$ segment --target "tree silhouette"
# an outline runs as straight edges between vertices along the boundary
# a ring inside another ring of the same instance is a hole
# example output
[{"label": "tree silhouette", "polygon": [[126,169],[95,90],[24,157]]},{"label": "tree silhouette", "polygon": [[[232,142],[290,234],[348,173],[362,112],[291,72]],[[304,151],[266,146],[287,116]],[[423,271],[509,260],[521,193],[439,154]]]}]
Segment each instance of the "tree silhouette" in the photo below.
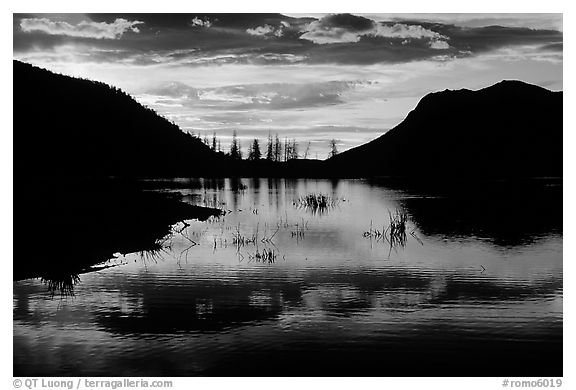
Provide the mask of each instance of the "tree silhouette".
[{"label": "tree silhouette", "polygon": [[290,145],[290,150],[289,159],[298,159],[298,144],[296,141],[296,139],[293,139]]},{"label": "tree silhouette", "polygon": [[271,133],[269,133],[268,137],[267,150],[266,159],[270,161],[273,161],[274,159],[274,142]]},{"label": "tree silhouette", "polygon": [[237,132],[235,131],[234,130],[231,146],[230,152],[230,156],[232,159],[241,160],[242,156],[240,148],[240,144],[237,138]]},{"label": "tree silhouette", "polygon": [[261,153],[258,139],[254,139],[254,140],[249,149],[249,153],[248,158],[250,160],[259,160],[261,157]]},{"label": "tree silhouette", "polygon": [[338,154],[337,143],[338,145],[339,140],[333,139],[332,138],[329,142],[330,149],[329,156],[330,157],[332,157]]},{"label": "tree silhouette", "polygon": [[278,162],[281,161],[282,151],[282,147],[281,143],[277,134],[276,134],[275,138],[274,147],[274,161]]}]

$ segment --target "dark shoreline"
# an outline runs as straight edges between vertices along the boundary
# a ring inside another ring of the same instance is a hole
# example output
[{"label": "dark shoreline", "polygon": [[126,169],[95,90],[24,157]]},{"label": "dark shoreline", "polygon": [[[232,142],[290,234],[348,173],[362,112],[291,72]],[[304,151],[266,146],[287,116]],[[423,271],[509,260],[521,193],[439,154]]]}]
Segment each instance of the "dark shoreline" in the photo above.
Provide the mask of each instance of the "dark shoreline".
[{"label": "dark shoreline", "polygon": [[85,272],[89,267],[113,258],[114,253],[127,253],[153,251],[161,248],[159,240],[171,233],[171,226],[183,220],[192,219],[205,220],[212,216],[220,216],[221,210],[191,205],[182,202],[179,194],[167,194],[144,191],[133,181],[107,178],[41,178],[28,178],[25,183],[21,181],[15,187],[15,230],[29,234],[15,234],[15,248],[13,281],[36,277],[54,280]]}]

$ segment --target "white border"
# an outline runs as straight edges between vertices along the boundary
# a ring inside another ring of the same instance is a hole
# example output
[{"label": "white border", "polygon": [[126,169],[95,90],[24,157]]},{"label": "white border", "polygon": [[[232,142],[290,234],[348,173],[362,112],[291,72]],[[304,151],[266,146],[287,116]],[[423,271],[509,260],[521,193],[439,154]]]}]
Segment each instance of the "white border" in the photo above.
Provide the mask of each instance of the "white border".
[{"label": "white border", "polygon": [[[260,1],[235,1],[229,0],[213,2],[144,2],[135,0],[101,0],[89,3],[69,0],[46,1],[28,0],[3,2],[3,19],[2,52],[7,58],[12,52],[12,13],[54,12],[231,12],[332,13],[342,12],[359,13],[483,13],[564,13],[564,69],[573,70],[564,73],[564,282],[564,388],[569,387],[573,376],[566,362],[574,361],[574,316],[573,303],[574,295],[573,280],[574,230],[570,222],[574,221],[574,181],[572,168],[576,167],[574,160],[574,104],[573,93],[574,81],[573,40],[574,10],[569,1],[518,1],[484,0],[472,3],[452,0],[444,0],[380,1],[356,0],[352,2],[321,0],[291,0],[282,4]],[[4,268],[0,299],[2,310],[2,363],[1,367],[3,388],[12,388],[12,337],[13,323],[11,314],[13,309],[12,292],[12,268],[13,250],[19,251],[23,248],[13,248],[13,227],[13,176],[12,91],[12,67],[10,57],[2,60],[2,121],[0,145],[0,164],[2,187],[1,234],[4,252]],[[241,389],[269,388],[292,390],[296,387],[321,388],[328,386],[333,389],[367,388],[418,389],[438,388],[445,389],[501,389],[502,378],[291,378],[287,379],[269,378],[252,379],[208,378],[174,378],[177,389],[200,388],[204,386]]]}]

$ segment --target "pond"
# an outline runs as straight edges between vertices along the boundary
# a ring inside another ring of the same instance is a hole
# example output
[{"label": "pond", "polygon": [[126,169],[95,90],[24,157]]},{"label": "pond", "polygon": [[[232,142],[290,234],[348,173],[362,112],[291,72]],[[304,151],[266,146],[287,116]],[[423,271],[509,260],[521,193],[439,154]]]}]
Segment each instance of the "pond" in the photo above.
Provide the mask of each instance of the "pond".
[{"label": "pond", "polygon": [[[172,234],[162,239],[162,251],[121,255],[104,263],[97,271],[73,276],[65,287],[39,279],[16,281],[13,286],[14,376],[40,376],[297,376],[561,376],[563,324],[562,183],[539,185],[537,190],[505,191],[494,188],[463,196],[387,186],[366,180],[210,179],[170,179],[145,181],[148,191],[181,192],[185,202],[224,209],[226,215],[203,222],[190,220],[174,225]],[[389,221],[406,217],[399,235],[393,234]]]}]

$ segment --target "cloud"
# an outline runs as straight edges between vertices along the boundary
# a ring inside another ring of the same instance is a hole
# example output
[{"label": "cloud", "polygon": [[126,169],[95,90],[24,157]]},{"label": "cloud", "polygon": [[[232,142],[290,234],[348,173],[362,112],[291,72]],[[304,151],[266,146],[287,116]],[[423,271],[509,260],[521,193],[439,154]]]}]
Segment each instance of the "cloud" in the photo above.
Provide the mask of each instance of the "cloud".
[{"label": "cloud", "polygon": [[437,32],[425,28],[420,25],[399,23],[393,24],[377,24],[373,30],[368,35],[391,38],[416,39],[448,39],[447,37]]},{"label": "cloud", "polygon": [[545,45],[540,48],[543,50],[547,50],[552,51],[563,52],[563,43],[555,43],[551,44]]},{"label": "cloud", "polygon": [[[347,14],[340,14],[336,15],[330,15],[321,19],[312,22],[306,26],[304,32],[299,38],[311,41],[317,44],[346,43],[351,43],[358,42],[363,37],[376,37],[396,39],[424,39],[433,41],[435,45],[429,44],[434,48],[446,48],[445,40],[450,39],[446,36],[417,24],[395,23],[378,23],[370,19],[358,16]],[[402,43],[405,45],[408,41]]]},{"label": "cloud", "polygon": [[[562,52],[562,33],[557,31],[510,27],[459,27],[453,24],[428,23],[419,19],[386,21],[376,16],[366,17],[347,14],[328,15],[319,19],[301,17],[294,18],[276,14],[255,14],[201,15],[191,14],[59,15],[31,15],[15,14],[14,19],[14,53],[20,59],[47,57],[45,62],[56,63],[60,54],[63,61],[102,63],[107,62],[138,66],[152,66],[165,64],[197,67],[215,65],[271,65],[322,64],[361,65],[404,63],[432,59],[440,63],[517,46],[536,45],[551,45],[549,51],[555,50],[557,58]],[[79,32],[81,26],[110,30],[116,24],[119,32],[100,33],[93,35],[109,38],[118,38],[123,31],[139,31],[140,39],[116,39],[72,40],[70,36],[89,36],[92,32]],[[32,31],[51,31],[46,33],[29,34],[25,30]],[[69,50],[61,50],[62,46],[74,46]]]},{"label": "cloud", "polygon": [[212,26],[212,22],[206,17],[202,18],[204,19],[197,18],[199,17],[194,17],[191,22],[192,26],[204,27],[208,28]]},{"label": "cloud", "polygon": [[369,30],[375,27],[375,23],[373,20],[360,16],[353,15],[349,14],[333,14],[320,19],[312,24],[318,27],[327,28],[343,28],[350,31],[360,32]]},{"label": "cloud", "polygon": [[368,35],[378,37],[405,39],[402,42],[403,45],[409,44],[411,39],[425,39],[429,40],[429,47],[433,49],[449,49],[450,47],[447,41],[448,37],[439,33],[426,28],[420,25],[399,23],[391,24],[379,23],[374,31],[369,33]]},{"label": "cloud", "polygon": [[273,26],[266,24],[267,25],[257,27],[252,29],[247,29],[246,32],[251,35],[260,36],[267,36],[272,35],[275,33],[275,29]]},{"label": "cloud", "polygon": [[229,110],[240,111],[257,109],[262,110],[286,110],[306,108],[331,106],[346,103],[351,93],[372,86],[373,82],[360,80],[351,81],[334,81],[303,83],[268,83],[233,85],[211,88],[195,88],[180,82],[171,82],[148,89],[143,95],[148,103],[156,99],[174,99],[183,105],[196,108],[200,105],[204,107],[219,110]]},{"label": "cloud", "polygon": [[64,21],[52,21],[47,18],[26,18],[21,20],[20,25],[23,32],[42,32],[51,35],[64,35],[73,37],[103,39],[118,39],[127,31],[138,33],[139,29],[135,26],[144,23],[139,21],[130,21],[120,18],[111,23],[102,22],[82,21],[75,25],[69,23]]},{"label": "cloud", "polygon": [[347,31],[345,28],[335,27],[326,28],[317,26],[314,21],[308,28],[307,32],[302,35],[300,39],[305,39],[317,44],[347,43],[358,42],[360,38],[360,35],[354,32]]},{"label": "cloud", "polygon": [[556,45],[521,45],[519,46],[507,47],[496,50],[486,54],[486,57],[491,58],[497,58],[502,61],[523,61],[527,60],[536,61],[543,61],[561,64],[563,60],[563,51],[558,51]]},{"label": "cloud", "polygon": [[354,88],[357,83],[342,81],[334,81],[330,82],[306,84],[285,84],[281,83],[265,84],[256,84],[252,85],[223,88],[218,89],[217,93],[221,93],[225,96],[235,96],[240,104],[235,109],[252,109],[256,108],[268,110],[278,110],[300,108],[306,108],[340,104],[344,102],[344,94]]},{"label": "cloud", "polygon": [[[415,22],[413,21],[448,24],[464,27],[471,27],[476,28],[496,25],[506,27],[522,27],[536,29],[545,29],[563,31],[563,14],[559,13],[504,13],[500,14],[496,13],[390,13],[363,13],[362,16],[372,19],[376,21],[395,22]],[[309,17],[320,18],[326,14],[320,14],[286,13],[285,15],[297,18]]]},{"label": "cloud", "polygon": [[450,48],[449,44],[445,41],[441,40],[432,40],[430,43],[430,47],[433,49],[440,49],[438,50],[448,49]]},{"label": "cloud", "polygon": [[370,16],[376,20],[393,21],[415,21],[456,25],[462,27],[466,27],[475,28],[491,26],[516,27],[520,27],[536,29],[545,29],[563,31],[563,19],[561,13],[554,14],[552,13],[543,14],[533,13],[522,13],[518,14],[510,13],[497,14],[491,13],[466,13],[462,14],[452,13],[444,14],[438,13],[428,14],[424,13],[406,14],[395,13],[393,14],[370,14]]},{"label": "cloud", "polygon": [[279,27],[275,27],[271,25],[267,24],[253,28],[246,29],[246,33],[256,36],[261,36],[266,38],[275,37],[283,37],[285,29],[290,28],[290,24],[286,22],[282,21]]},{"label": "cloud", "polygon": [[299,38],[318,44],[345,43],[358,42],[361,36],[373,30],[376,26],[372,20],[366,18],[348,14],[338,14],[334,15],[330,15],[312,22],[305,27],[304,33]]}]

